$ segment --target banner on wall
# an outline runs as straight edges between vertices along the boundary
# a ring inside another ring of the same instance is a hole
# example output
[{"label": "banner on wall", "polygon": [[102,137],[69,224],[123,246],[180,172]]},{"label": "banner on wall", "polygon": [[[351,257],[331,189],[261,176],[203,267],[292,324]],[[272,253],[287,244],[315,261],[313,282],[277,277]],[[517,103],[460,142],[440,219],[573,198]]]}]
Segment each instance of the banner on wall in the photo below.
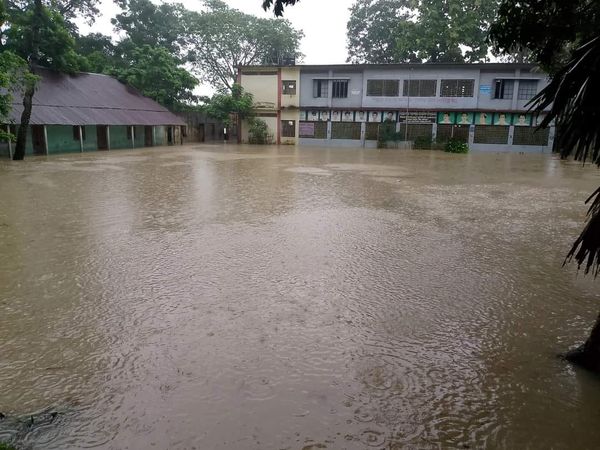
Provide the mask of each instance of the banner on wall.
[{"label": "banner on wall", "polygon": [[494,113],[493,124],[496,125],[503,126],[507,126],[511,124],[511,114],[509,113],[500,112],[498,113]]},{"label": "banner on wall", "polygon": [[492,119],[493,113],[480,112],[479,113],[475,113],[475,124],[478,125],[491,125],[492,123]]},{"label": "banner on wall", "polygon": [[435,123],[436,119],[436,112],[400,112],[398,119],[400,123]]},{"label": "banner on wall", "polygon": [[396,122],[397,118],[397,113],[394,111],[385,111],[383,115],[383,121],[389,121]]},{"label": "banner on wall", "polygon": [[439,112],[438,115],[437,119],[439,124],[454,124],[455,118],[455,113],[453,112]]},{"label": "banner on wall", "polygon": [[363,111],[357,111],[355,114],[355,121],[358,122],[366,122],[367,120],[367,112]]},{"label": "banner on wall", "polygon": [[520,114],[513,114],[513,125],[516,126],[531,126],[532,120],[532,118],[530,114],[522,113],[518,113]]},{"label": "banner on wall", "polygon": [[346,110],[342,112],[342,121],[347,122],[353,122],[354,120],[354,113],[355,112]]},{"label": "banner on wall", "polygon": [[338,122],[341,120],[341,112],[336,110],[332,111],[330,118],[331,121]]},{"label": "banner on wall", "polygon": [[300,122],[299,127],[299,132],[300,136],[307,137],[314,137],[315,129],[315,124],[311,122]]},{"label": "banner on wall", "polygon": [[462,112],[460,113],[456,113],[455,119],[457,125],[470,125],[473,123],[474,117],[474,113],[470,112]]},{"label": "banner on wall", "polygon": [[381,112],[377,111],[370,111],[368,114],[368,121],[371,122],[381,122]]},{"label": "banner on wall", "polygon": [[320,121],[327,121],[331,118],[330,117],[329,111],[320,111],[320,115],[319,117]]},{"label": "banner on wall", "polygon": [[316,110],[310,110],[305,112],[307,115],[306,120],[311,121],[318,121],[319,116],[319,112]]}]

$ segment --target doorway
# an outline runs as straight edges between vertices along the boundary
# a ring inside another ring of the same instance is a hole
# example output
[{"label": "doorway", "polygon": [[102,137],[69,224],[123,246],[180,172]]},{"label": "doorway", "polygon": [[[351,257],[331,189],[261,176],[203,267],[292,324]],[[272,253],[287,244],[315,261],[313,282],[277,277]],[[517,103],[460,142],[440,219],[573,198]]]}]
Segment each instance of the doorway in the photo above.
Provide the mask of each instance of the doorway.
[{"label": "doorway", "polygon": [[167,141],[168,145],[173,145],[173,127],[169,126],[168,128],[167,126]]},{"label": "doorway", "polygon": [[204,124],[199,124],[198,127],[198,141],[200,142],[204,142],[205,140],[205,128]]},{"label": "doorway", "polygon": [[153,127],[151,126],[146,126],[144,127],[145,139],[145,146],[148,147],[152,147],[153,145]]},{"label": "doorway", "polygon": [[33,154],[38,155],[42,155],[46,154],[46,146],[45,139],[44,126],[40,125],[32,125],[31,128],[32,138],[32,142]]},{"label": "doorway", "polygon": [[97,132],[97,146],[98,150],[107,150],[109,149],[108,144],[108,133],[107,126],[105,125],[98,125],[96,126]]}]

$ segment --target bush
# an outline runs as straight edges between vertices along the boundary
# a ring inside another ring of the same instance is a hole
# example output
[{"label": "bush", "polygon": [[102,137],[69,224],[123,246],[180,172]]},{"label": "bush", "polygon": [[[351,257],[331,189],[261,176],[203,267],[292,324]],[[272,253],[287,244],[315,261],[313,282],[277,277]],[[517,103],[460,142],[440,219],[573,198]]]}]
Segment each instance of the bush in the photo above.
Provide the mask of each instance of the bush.
[{"label": "bush", "polygon": [[430,137],[424,136],[419,136],[415,138],[414,143],[414,148],[417,149],[423,149],[428,150],[432,148],[432,140]]},{"label": "bush", "polygon": [[387,142],[397,142],[403,139],[399,132],[395,132],[395,123],[387,121],[378,126],[378,148],[387,148]]},{"label": "bush", "polygon": [[270,139],[269,138],[268,127],[265,121],[261,119],[253,119],[248,123],[250,124],[249,131],[249,143],[254,144],[259,144],[261,145],[268,144]]},{"label": "bush", "polygon": [[468,144],[461,140],[453,139],[451,139],[446,143],[445,148],[445,152],[454,153],[468,153],[469,149]]}]

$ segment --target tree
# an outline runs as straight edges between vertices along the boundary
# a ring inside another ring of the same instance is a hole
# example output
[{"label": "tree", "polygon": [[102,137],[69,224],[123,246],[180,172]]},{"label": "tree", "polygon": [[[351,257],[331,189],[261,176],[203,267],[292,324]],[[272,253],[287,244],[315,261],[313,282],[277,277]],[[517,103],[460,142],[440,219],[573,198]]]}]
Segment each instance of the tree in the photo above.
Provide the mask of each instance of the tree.
[{"label": "tree", "polygon": [[207,115],[223,123],[227,127],[231,126],[236,117],[239,120],[249,119],[253,117],[253,98],[252,94],[244,92],[243,88],[238,84],[234,84],[230,92],[224,90],[214,95],[210,100],[205,108]]},{"label": "tree", "polygon": [[169,108],[178,108],[182,102],[195,100],[192,90],[199,82],[186,70],[178,66],[178,61],[166,48],[144,45],[133,50],[126,67],[112,69],[110,73],[122,81],[138,89],[142,94],[151,98]]},{"label": "tree", "polygon": [[499,0],[358,0],[351,8],[351,15],[347,25],[348,49],[348,62],[359,63],[444,62],[479,62],[488,59],[487,30],[495,15]]},{"label": "tree", "polygon": [[262,5],[263,9],[268,10],[274,4],[274,12],[276,16],[282,16],[284,11],[285,6],[291,6],[299,2],[301,0],[263,0]]},{"label": "tree", "polygon": [[147,45],[154,47],[163,47],[179,58],[183,56],[183,50],[186,40],[189,12],[180,3],[165,3],[157,5],[148,0],[119,0],[118,2],[123,9],[122,13],[118,14],[111,21],[116,31],[125,32],[127,37],[121,41],[120,45],[130,49]]},{"label": "tree", "polygon": [[18,160],[24,159],[27,135],[36,83],[35,71],[38,66],[50,67],[63,72],[74,72],[87,62],[74,51],[74,41],[66,27],[63,18],[56,10],[50,9],[43,4],[41,0],[34,0],[26,9],[9,11],[8,29],[5,50],[12,51],[26,61],[29,74],[24,77],[23,109],[13,159]]},{"label": "tree", "polygon": [[[567,2],[558,2],[554,0],[503,0],[497,19],[491,28],[491,37],[498,52],[509,52],[515,49],[529,49],[537,62],[552,74],[551,82],[531,101],[531,107],[539,113],[549,106],[550,110],[540,127],[547,127],[551,121],[556,121],[559,131],[557,141],[563,159],[571,156],[583,162],[591,161],[600,167],[600,130],[598,126],[600,97],[600,87],[597,82],[600,78],[600,2],[593,0],[571,0]],[[600,187],[587,200],[590,206],[586,225],[569,252],[565,262],[575,259],[579,267],[584,266],[585,273],[600,274]],[[600,372],[600,314],[589,337],[583,345],[567,354],[567,359],[590,369]]]},{"label": "tree", "polygon": [[232,89],[239,65],[264,64],[278,64],[281,57],[300,58],[299,43],[303,36],[302,32],[295,30],[288,21],[280,19],[262,19],[230,8],[220,0],[206,0],[207,11],[191,15],[189,32],[190,58],[194,71],[205,81],[220,89]]}]

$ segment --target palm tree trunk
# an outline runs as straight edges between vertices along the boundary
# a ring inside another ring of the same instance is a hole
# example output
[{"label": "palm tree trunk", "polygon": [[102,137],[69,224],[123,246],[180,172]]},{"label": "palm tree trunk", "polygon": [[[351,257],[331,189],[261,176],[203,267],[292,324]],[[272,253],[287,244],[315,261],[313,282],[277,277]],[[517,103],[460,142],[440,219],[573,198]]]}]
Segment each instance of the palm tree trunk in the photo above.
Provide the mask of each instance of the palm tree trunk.
[{"label": "palm tree trunk", "polygon": [[566,354],[566,359],[571,362],[593,371],[600,373],[600,315],[599,315],[589,337],[583,345],[572,351]]}]

